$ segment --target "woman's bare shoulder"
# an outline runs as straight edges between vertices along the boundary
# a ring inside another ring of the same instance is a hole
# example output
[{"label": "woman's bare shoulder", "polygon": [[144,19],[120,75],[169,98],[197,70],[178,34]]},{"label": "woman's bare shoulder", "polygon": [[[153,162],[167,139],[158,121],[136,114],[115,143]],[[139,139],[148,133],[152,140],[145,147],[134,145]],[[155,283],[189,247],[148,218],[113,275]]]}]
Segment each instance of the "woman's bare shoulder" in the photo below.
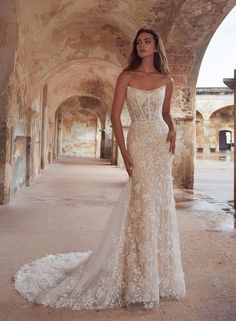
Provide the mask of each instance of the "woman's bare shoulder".
[{"label": "woman's bare shoulder", "polygon": [[127,85],[129,82],[132,76],[131,71],[127,70],[123,70],[118,76],[117,81],[119,83],[123,83],[121,84]]},{"label": "woman's bare shoulder", "polygon": [[174,79],[169,75],[165,75],[164,78],[165,83],[168,85],[168,84],[171,85],[174,83]]}]

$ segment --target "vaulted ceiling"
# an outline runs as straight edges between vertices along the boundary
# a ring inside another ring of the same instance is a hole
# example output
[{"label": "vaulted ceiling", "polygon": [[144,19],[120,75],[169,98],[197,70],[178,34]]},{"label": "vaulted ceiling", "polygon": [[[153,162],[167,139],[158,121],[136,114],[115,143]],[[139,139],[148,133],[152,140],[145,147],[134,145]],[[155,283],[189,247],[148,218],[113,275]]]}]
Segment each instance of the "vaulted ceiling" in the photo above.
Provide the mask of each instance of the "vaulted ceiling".
[{"label": "vaulted ceiling", "polygon": [[[131,51],[133,40],[137,31],[141,27],[149,27],[159,32],[166,47],[172,72],[176,85],[176,97],[179,95],[179,101],[184,100],[186,105],[187,96],[195,86],[201,61],[207,46],[212,36],[223,19],[236,3],[235,0],[223,1],[169,0],[149,0],[145,1],[139,0],[82,0],[78,1],[72,0],[43,0],[39,1],[23,0],[16,0],[17,17],[21,25],[21,35],[26,51],[29,72],[33,83],[37,88],[39,84],[49,82],[51,93],[57,92],[62,99],[74,94],[74,90],[86,91],[95,86],[97,91],[101,91],[111,97],[115,79],[119,71],[127,65],[127,60]],[[182,111],[187,111],[188,107],[182,106]],[[54,104],[58,103],[58,96]],[[178,89],[183,92],[178,94]]]}]

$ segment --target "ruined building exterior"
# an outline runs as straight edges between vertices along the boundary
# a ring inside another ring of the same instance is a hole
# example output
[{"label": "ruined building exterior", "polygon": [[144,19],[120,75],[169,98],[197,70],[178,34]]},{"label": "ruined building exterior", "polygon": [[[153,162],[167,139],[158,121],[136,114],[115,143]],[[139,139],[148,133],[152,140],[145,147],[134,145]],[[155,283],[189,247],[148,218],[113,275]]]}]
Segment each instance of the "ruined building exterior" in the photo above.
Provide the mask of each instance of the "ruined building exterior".
[{"label": "ruined building exterior", "polygon": [[234,128],[234,95],[233,91],[228,88],[216,88],[218,87],[208,88],[197,88],[196,93],[196,151],[206,154],[224,151],[229,151],[233,148]]}]

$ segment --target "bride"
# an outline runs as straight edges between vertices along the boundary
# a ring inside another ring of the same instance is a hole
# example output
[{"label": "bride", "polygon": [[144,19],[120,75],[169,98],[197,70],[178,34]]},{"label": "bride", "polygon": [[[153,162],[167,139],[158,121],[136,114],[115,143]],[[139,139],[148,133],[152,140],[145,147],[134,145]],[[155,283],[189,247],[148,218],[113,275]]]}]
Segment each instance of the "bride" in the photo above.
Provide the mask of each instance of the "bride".
[{"label": "bride", "polygon": [[[93,251],[49,255],[20,267],[15,273],[13,277],[15,289],[25,298],[32,302],[51,306],[56,308],[67,307],[75,310],[86,309],[101,309],[134,304],[140,304],[147,308],[151,308],[160,302],[161,298],[178,300],[186,295],[184,274],[182,266],[179,235],[173,191],[172,163],[175,151],[176,133],[170,112],[170,104],[174,82],[170,76],[164,48],[160,36],[150,29],[140,29],[135,37],[128,67],[122,71],[118,77],[115,90],[111,114],[111,120],[116,140],[121,152],[128,175],[127,181],[111,214],[99,243]],[[120,116],[124,103],[126,103],[132,121],[128,133],[126,145],[125,143]]]}]

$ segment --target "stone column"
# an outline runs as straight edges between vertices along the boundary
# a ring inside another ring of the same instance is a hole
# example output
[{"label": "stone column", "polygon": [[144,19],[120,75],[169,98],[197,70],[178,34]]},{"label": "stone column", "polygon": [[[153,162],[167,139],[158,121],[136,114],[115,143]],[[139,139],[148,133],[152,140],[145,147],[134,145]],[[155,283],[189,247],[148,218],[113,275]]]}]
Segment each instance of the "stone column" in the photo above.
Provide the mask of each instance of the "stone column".
[{"label": "stone column", "polygon": [[10,174],[9,171],[9,166],[7,156],[7,142],[9,134],[6,122],[2,121],[0,121],[0,146],[1,144],[0,153],[0,203],[1,205],[6,204],[9,202],[10,198],[10,182],[9,178],[11,178],[6,174]]},{"label": "stone column", "polygon": [[57,143],[58,127],[58,111],[55,112],[54,125],[54,140],[53,144],[54,142],[53,151],[53,158],[54,160],[57,156]]},{"label": "stone column", "polygon": [[106,116],[105,129],[105,133],[104,150],[104,158],[107,159],[111,159],[112,157],[112,129],[110,119],[110,114],[107,114]]},{"label": "stone column", "polygon": [[25,182],[26,186],[29,186],[30,184],[31,168],[31,164],[30,166],[31,162],[31,136],[27,136],[26,139],[26,177]]},{"label": "stone column", "polygon": [[46,84],[43,88],[42,111],[42,118],[41,116],[42,122],[41,139],[41,169],[44,169],[45,167],[45,162],[46,156],[45,158],[46,148],[46,129],[47,129],[45,125],[46,123],[46,115],[47,97],[47,86]]},{"label": "stone column", "polygon": [[102,128],[100,130],[101,137],[100,152],[100,158],[106,158],[104,157],[105,153],[104,150],[105,152],[105,130],[106,129]]},{"label": "stone column", "polygon": [[61,113],[58,113],[58,122],[57,129],[58,127],[57,136],[57,156],[58,158],[61,154],[62,144],[62,135],[63,119]]},{"label": "stone column", "polygon": [[209,121],[210,123],[209,119],[203,119],[203,137],[204,135],[203,140],[203,150],[204,154],[209,154],[210,152],[210,141],[209,136],[210,138],[209,134],[210,136],[209,127]]}]

